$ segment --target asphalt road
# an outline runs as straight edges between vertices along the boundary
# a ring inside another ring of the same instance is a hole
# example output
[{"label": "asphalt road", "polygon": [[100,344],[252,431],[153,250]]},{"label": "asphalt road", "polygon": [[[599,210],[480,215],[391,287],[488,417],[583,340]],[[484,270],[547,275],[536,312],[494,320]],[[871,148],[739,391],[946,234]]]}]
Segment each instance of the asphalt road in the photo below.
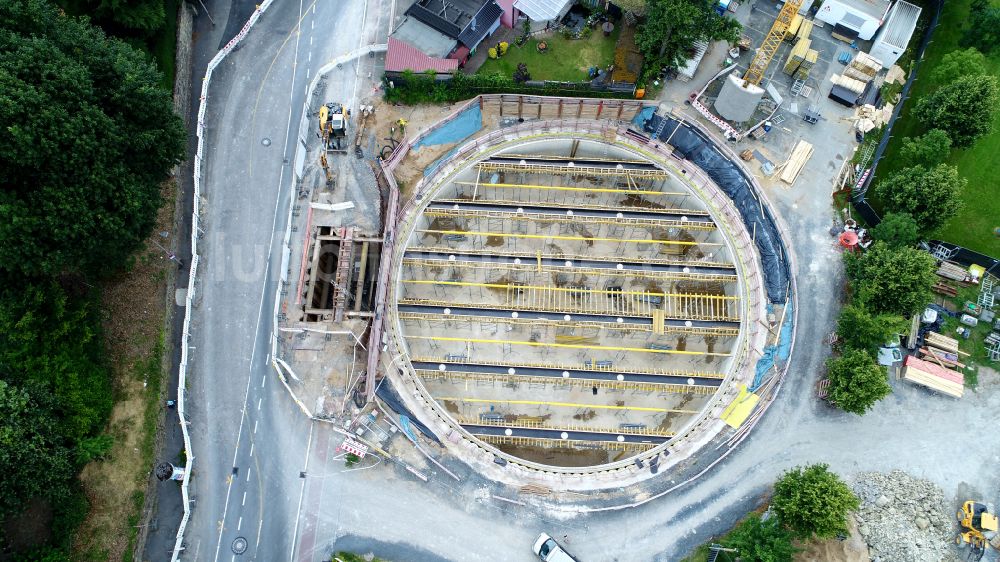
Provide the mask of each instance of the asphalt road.
[{"label": "asphalt road", "polygon": [[[372,552],[396,560],[531,561],[530,544],[540,530],[568,539],[566,547],[584,561],[676,560],[693,546],[719,532],[760,501],[768,485],[786,468],[808,462],[827,462],[842,473],[903,468],[945,486],[946,497],[960,481],[988,496],[997,492],[989,478],[996,454],[968,457],[968,429],[993,416],[999,404],[987,382],[960,405],[896,382],[896,392],[864,418],[834,412],[812,399],[812,387],[830,350],[821,343],[833,324],[836,303],[842,297],[840,261],[827,234],[830,222],[827,178],[799,182],[794,189],[774,193],[780,213],[790,222],[793,247],[799,257],[800,325],[790,376],[777,402],[744,445],[695,484],[639,508],[580,516],[495,500],[504,490],[451,462],[447,467],[461,477],[457,482],[432,468],[430,482],[422,482],[388,459],[374,458],[360,467],[346,468],[336,451],[340,438],[327,424],[307,422],[280,385],[268,365],[270,322],[291,179],[293,149],[307,84],[322,63],[384,37],[388,19],[383,8],[372,9],[361,0],[277,1],[240,47],[213,76],[207,124],[202,258],[192,336],[192,363],[189,390],[196,471],[192,483],[194,510],[185,542],[187,560],[325,560],[337,548]],[[330,77],[330,90],[348,103],[359,90],[354,64],[347,64]],[[976,440],[980,451],[1000,451],[1000,433],[980,432]],[[246,540],[247,552],[237,557],[231,548],[236,538]]]}]

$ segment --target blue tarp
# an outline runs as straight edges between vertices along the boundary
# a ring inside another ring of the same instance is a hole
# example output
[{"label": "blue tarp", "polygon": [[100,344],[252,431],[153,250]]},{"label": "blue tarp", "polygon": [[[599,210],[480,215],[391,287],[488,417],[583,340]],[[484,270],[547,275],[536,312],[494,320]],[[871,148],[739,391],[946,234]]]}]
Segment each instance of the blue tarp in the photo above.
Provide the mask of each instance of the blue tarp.
[{"label": "blue tarp", "polygon": [[[756,364],[754,381],[748,389],[752,392],[756,391],[761,385],[765,379],[767,374],[777,362],[787,362],[790,355],[792,342],[794,311],[792,303],[788,303],[784,313],[785,321],[778,336],[777,344],[765,347],[763,355]],[[772,307],[768,304],[768,312],[773,311]]]},{"label": "blue tarp", "polygon": [[455,118],[428,134],[412,146],[415,151],[424,146],[431,146],[445,144],[457,143],[467,138],[482,129],[482,113],[478,104],[474,104],[456,116]]}]

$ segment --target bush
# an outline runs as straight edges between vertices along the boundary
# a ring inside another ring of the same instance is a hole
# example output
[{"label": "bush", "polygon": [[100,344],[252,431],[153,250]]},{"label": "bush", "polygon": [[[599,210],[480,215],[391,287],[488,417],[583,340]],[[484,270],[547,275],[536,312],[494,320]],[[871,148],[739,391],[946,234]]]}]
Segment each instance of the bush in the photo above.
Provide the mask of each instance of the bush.
[{"label": "bush", "polygon": [[986,53],[990,53],[1000,45],[1000,8],[994,5],[988,0],[973,0],[970,9],[970,25],[965,34],[962,41],[963,44],[975,47]]},{"label": "bush", "polygon": [[507,54],[509,47],[509,43],[507,42],[500,42],[499,45],[499,52],[500,56],[503,56]]},{"label": "bush", "polygon": [[752,514],[745,519],[733,530],[725,541],[725,546],[736,549],[740,560],[744,562],[791,562],[796,549],[792,544],[792,536],[781,524],[775,516],[764,521],[758,514]]},{"label": "bush", "polygon": [[969,147],[978,139],[992,132],[993,117],[1000,98],[998,81],[996,77],[988,75],[962,76],[949,84],[938,88],[932,93],[921,98],[916,105],[914,114],[917,119],[929,128],[936,128],[946,131],[951,138],[953,146],[960,148]]},{"label": "bush", "polygon": [[863,350],[871,352],[895,339],[908,328],[909,322],[901,316],[893,314],[873,314],[861,306],[851,304],[843,308],[838,319],[837,333],[842,346],[847,349]]},{"label": "bush", "polygon": [[513,75],[513,81],[519,85],[532,79],[525,63],[519,63]]},{"label": "bush", "polygon": [[830,385],[828,391],[828,399],[842,410],[862,416],[877,402],[891,393],[886,371],[866,350],[847,349],[841,357],[831,359],[827,362]]},{"label": "bush", "polygon": [[926,252],[912,248],[892,248],[882,242],[876,241],[864,254],[849,254],[845,256],[846,267],[854,297],[854,304],[863,307],[875,314],[888,314],[908,317],[922,310],[932,298],[931,288],[935,281],[935,259]]},{"label": "bush", "polygon": [[918,166],[933,167],[945,161],[950,154],[951,146],[951,139],[946,132],[939,129],[932,129],[918,137],[904,138],[900,152],[900,162],[907,167]]},{"label": "bush", "polygon": [[497,49],[492,47],[488,49],[488,55],[490,59],[497,59],[498,57]]},{"label": "bush", "polygon": [[875,185],[874,192],[877,198],[883,202],[886,210],[907,213],[913,218],[922,233],[932,232],[956,214],[961,207],[961,193],[967,183],[966,179],[960,176],[956,167],[943,164],[930,168],[915,166],[896,171]]},{"label": "bush", "polygon": [[911,215],[904,213],[890,212],[884,216],[879,224],[869,231],[873,239],[881,241],[893,248],[913,246],[920,239],[918,225]]},{"label": "bush", "polygon": [[966,49],[953,51],[944,55],[939,63],[934,68],[930,76],[931,81],[943,84],[964,76],[982,75],[987,73],[985,56],[978,49],[970,47]]},{"label": "bush", "polygon": [[817,464],[804,467],[798,467],[786,472],[776,484],[772,498],[771,509],[778,517],[781,523],[791,530],[796,537],[801,539],[820,538],[831,538],[848,531],[847,522],[847,515],[858,508],[860,502],[847,485],[835,474],[830,472],[826,464]]},{"label": "bush", "polygon": [[418,74],[408,71],[397,78],[385,80],[385,98],[387,102],[411,105],[426,103],[448,103],[471,98],[479,94],[498,93],[552,96],[564,96],[621,99],[630,99],[632,93],[596,90],[590,89],[588,84],[582,82],[578,90],[561,85],[545,85],[540,87],[515,83],[512,76],[506,76],[499,73],[467,75],[461,72],[455,73],[450,80],[436,80],[434,72]]}]

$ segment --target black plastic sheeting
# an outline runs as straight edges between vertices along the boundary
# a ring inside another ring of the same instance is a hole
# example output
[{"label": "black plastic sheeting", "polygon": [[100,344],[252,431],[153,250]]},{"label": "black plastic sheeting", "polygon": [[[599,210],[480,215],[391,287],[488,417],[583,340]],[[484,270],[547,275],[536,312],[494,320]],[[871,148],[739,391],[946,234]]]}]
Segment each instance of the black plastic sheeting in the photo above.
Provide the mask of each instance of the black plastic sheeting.
[{"label": "black plastic sheeting", "polygon": [[[745,176],[741,166],[734,163],[717,149],[714,142],[695,129],[682,124],[675,119],[654,114],[644,125],[644,130],[664,141],[669,138],[669,144],[679,153],[703,170],[730,198],[739,212],[747,229],[754,234],[762,266],[767,294],[772,303],[784,304],[786,300],[790,278],[790,273],[785,250],[776,224],[768,209],[760,204],[750,179]],[[666,124],[661,124],[661,119],[666,119]]]},{"label": "black plastic sheeting", "polygon": [[385,402],[387,406],[398,414],[407,416],[411,425],[416,428],[427,437],[440,445],[441,442],[435,434],[415,417],[404,405],[390,384],[383,384],[389,381],[383,381],[376,387],[376,395]]},{"label": "black plastic sheeting", "polygon": [[945,247],[953,252],[949,260],[964,266],[969,266],[973,264],[979,265],[985,268],[987,272],[996,275],[1000,275],[1000,259],[974,251],[958,245],[938,240],[929,240],[930,247],[939,246]]}]

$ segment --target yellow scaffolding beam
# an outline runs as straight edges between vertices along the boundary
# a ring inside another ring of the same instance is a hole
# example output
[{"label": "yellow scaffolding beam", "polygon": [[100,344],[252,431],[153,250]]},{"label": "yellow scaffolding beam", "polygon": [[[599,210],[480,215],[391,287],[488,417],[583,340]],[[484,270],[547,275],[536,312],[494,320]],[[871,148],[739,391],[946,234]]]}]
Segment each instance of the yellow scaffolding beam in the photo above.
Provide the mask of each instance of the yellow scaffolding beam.
[{"label": "yellow scaffolding beam", "polygon": [[[644,374],[706,378],[725,379],[726,375],[722,373],[656,369],[631,366],[624,370],[612,366],[604,367],[597,365],[589,365],[581,364],[573,365],[546,363],[494,361],[476,359],[476,364],[518,368],[523,367],[547,368],[582,371],[603,372],[612,372],[628,374]],[[446,359],[422,357],[411,357],[412,362],[421,363],[419,362],[452,365],[459,365],[463,362]]]},{"label": "yellow scaffolding beam", "polygon": [[463,209],[425,209],[423,215],[434,217],[477,218],[543,222],[601,224],[616,226],[626,226],[652,228],[674,227],[689,230],[712,231],[718,229],[714,223],[687,221],[672,219],[651,219],[581,216],[568,215],[564,213],[556,213],[501,211],[470,208]]},{"label": "yellow scaffolding beam", "polygon": [[[533,184],[507,183],[481,183],[477,186],[484,187],[519,189],[547,190],[597,193],[618,193],[648,195],[665,196],[669,195],[676,196],[684,196],[690,194],[683,192],[668,192],[648,190],[608,188],[584,187],[556,186]],[[454,185],[476,185],[475,182],[455,181]]]},{"label": "yellow scaffolding beam", "polygon": [[684,246],[723,246],[723,243],[648,239],[635,239],[592,237],[560,235],[551,235],[472,231],[420,229],[415,232],[430,234],[455,235],[490,236],[509,238],[559,240],[593,242],[616,242],[673,245]]},{"label": "yellow scaffolding beam", "polygon": [[643,406],[627,406],[547,401],[494,399],[463,397],[433,397],[437,401],[501,404],[520,405],[539,405],[544,406],[589,409],[602,409],[622,411],[633,411],[667,413],[697,414],[699,410],[674,409]]},{"label": "yellow scaffolding beam", "polygon": [[495,383],[546,384],[566,386],[576,386],[590,388],[596,386],[600,388],[654,392],[664,392],[674,394],[687,394],[712,395],[717,391],[718,387],[704,385],[685,385],[673,383],[663,383],[605,380],[578,378],[544,377],[520,375],[475,373],[449,370],[442,372],[438,370],[426,369],[416,369],[417,373],[425,380],[433,381],[437,380],[486,382]]},{"label": "yellow scaffolding beam", "polygon": [[445,246],[430,246],[414,247],[410,246],[407,250],[436,253],[445,256],[455,255],[459,259],[464,255],[493,256],[520,258],[525,261],[534,261],[538,259],[566,260],[575,261],[594,261],[613,264],[634,260],[639,262],[643,265],[650,264],[682,267],[689,266],[723,268],[736,270],[733,263],[703,261],[705,260],[689,261],[669,257],[663,258],[658,257],[618,256],[586,255],[570,253],[544,254],[540,252],[527,254],[522,251],[493,248],[478,249],[469,247],[458,249]]},{"label": "yellow scaffolding beam", "polygon": [[[689,280],[703,282],[710,282],[730,283],[738,281],[737,275],[701,273],[689,273],[662,271],[625,270],[578,267],[573,267],[574,273],[590,276],[633,277],[653,278],[668,280]],[[552,266],[536,264],[540,260],[532,259],[532,264],[489,263],[469,261],[451,261],[420,258],[403,258],[403,265],[439,269],[444,266],[455,267],[463,269],[484,270],[492,272],[501,271],[516,271],[541,273],[549,273],[555,271]]]},{"label": "yellow scaffolding beam", "polygon": [[624,435],[674,437],[677,432],[665,431],[654,428],[640,427],[623,427],[619,428],[597,427],[569,424],[552,425],[545,423],[545,419],[534,419],[529,416],[518,416],[518,419],[508,421],[504,420],[480,419],[465,417],[457,417],[456,421],[461,425],[475,425],[495,427],[533,429],[541,429],[559,431],[574,431],[609,434],[614,435]]},{"label": "yellow scaffolding beam", "polygon": [[659,325],[664,326],[659,332],[655,331],[656,324],[655,315],[653,325],[619,324],[614,320],[602,321],[575,321],[567,322],[562,319],[533,319],[502,317],[488,317],[469,315],[465,315],[452,311],[448,315],[438,312],[402,312],[398,315],[401,320],[412,320],[425,322],[452,323],[459,321],[474,323],[482,323],[487,321],[492,324],[539,326],[542,325],[559,328],[571,327],[584,329],[589,328],[597,329],[601,328],[609,330],[628,332],[654,332],[659,335],[663,334],[678,333],[701,336],[724,337],[735,337],[739,334],[739,330],[735,328],[708,328],[665,325],[661,320]]},{"label": "yellow scaffolding beam", "polygon": [[496,446],[510,445],[523,447],[528,446],[552,449],[577,449],[583,446],[591,448],[597,445],[603,450],[637,451],[642,453],[659,445],[655,443],[643,443],[608,441],[600,442],[576,440],[572,439],[556,439],[498,435],[500,436],[474,434],[478,439]]},{"label": "yellow scaffolding beam", "polygon": [[587,175],[606,176],[623,176],[627,173],[632,177],[663,179],[669,176],[668,172],[657,169],[646,169],[606,168],[593,166],[567,165],[523,164],[511,162],[481,162],[477,164],[478,168],[484,171],[508,171],[538,174]]},{"label": "yellow scaffolding beam", "polygon": [[643,291],[600,289],[579,288],[575,287],[543,286],[522,285],[510,283],[488,283],[457,281],[442,281],[419,279],[404,279],[402,283],[462,286],[469,286],[489,288],[526,290],[541,290],[557,292],[617,295],[669,297],[699,297],[723,300],[739,300],[739,296],[717,295],[704,295],[688,293],[669,293],[650,291]]},{"label": "yellow scaffolding beam", "polygon": [[415,335],[405,334],[405,339],[459,342],[468,344],[473,343],[537,347],[547,347],[571,349],[583,349],[593,351],[620,351],[646,353],[676,355],[729,357],[730,353],[722,353],[667,349],[640,348],[620,346],[603,346],[525,341],[521,340],[494,340],[477,338]]},{"label": "yellow scaffolding beam", "polygon": [[[597,204],[590,204],[585,202],[575,203],[566,203],[550,201],[545,201],[544,205],[551,208],[564,209],[609,210],[623,210],[639,212],[678,214],[692,216],[711,216],[707,211],[690,209],[670,208],[659,206],[654,207],[648,206],[618,205],[612,206]],[[494,203],[512,206],[535,205],[539,203],[501,199],[486,199],[478,195],[474,201],[481,203]],[[439,203],[461,204],[469,203],[473,199],[451,198],[435,199],[434,202]]]},{"label": "yellow scaffolding beam", "polygon": [[[550,155],[526,155],[515,153],[510,153],[506,152],[501,155],[505,159],[512,159],[517,158],[522,159],[564,161],[568,158],[566,156]],[[608,158],[590,156],[586,157],[586,161],[593,161],[608,162],[618,164],[633,164],[647,166],[651,163],[645,160],[631,160],[616,158]]]}]

